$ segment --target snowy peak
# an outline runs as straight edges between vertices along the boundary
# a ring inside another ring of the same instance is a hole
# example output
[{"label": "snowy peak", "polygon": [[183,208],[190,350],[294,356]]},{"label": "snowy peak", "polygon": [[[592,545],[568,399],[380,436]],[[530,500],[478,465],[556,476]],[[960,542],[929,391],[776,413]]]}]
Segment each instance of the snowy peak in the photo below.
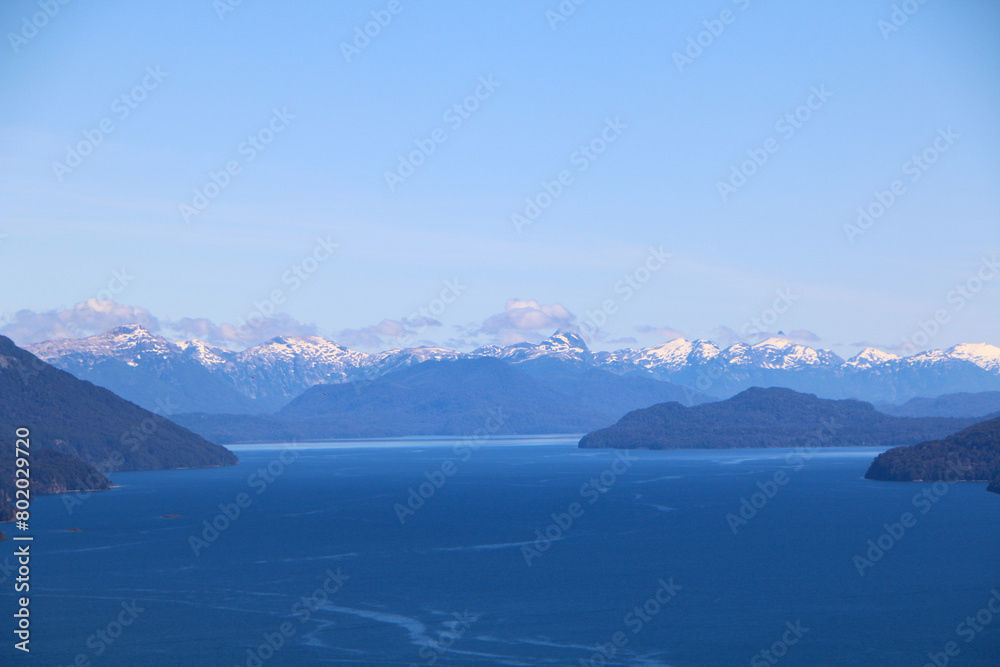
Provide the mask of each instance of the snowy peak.
[{"label": "snowy peak", "polygon": [[872,347],[867,347],[844,364],[845,366],[859,370],[871,368],[890,361],[900,359],[897,355],[887,353]]},{"label": "snowy peak", "polygon": [[994,372],[1000,372],[1000,347],[984,343],[978,344],[959,344],[947,350],[948,355],[952,357],[968,361],[986,370]]},{"label": "snowy peak", "polygon": [[681,337],[656,346],[635,351],[625,350],[615,354],[623,353],[620,358],[630,360],[648,369],[655,368],[662,372],[673,372],[693,364],[704,364],[720,354],[720,349],[710,342],[699,339],[692,342]]},{"label": "snowy peak", "polygon": [[566,352],[570,351],[587,353],[589,350],[584,340],[578,334],[568,331],[560,330],[540,343],[537,347],[554,352]]},{"label": "snowy peak", "polygon": [[434,347],[421,347],[417,348],[399,349],[381,352],[370,356],[361,370],[363,376],[369,380],[391,371],[427,361],[452,360],[471,356],[457,351]]},{"label": "snowy peak", "polygon": [[779,337],[770,337],[762,341],[751,346],[756,349],[771,349],[784,350],[791,347],[805,347],[798,345],[787,339]]},{"label": "snowy peak", "polygon": [[299,358],[314,363],[342,363],[349,359],[360,362],[369,357],[366,353],[354,351],[317,336],[289,337],[279,336],[244,350],[237,355],[237,360],[243,362],[274,362]]},{"label": "snowy peak", "polygon": [[572,362],[591,362],[592,355],[582,337],[573,332],[561,330],[537,344],[523,342],[507,346],[491,345],[478,348],[472,352],[470,356],[482,356],[498,358],[513,363],[519,363],[547,357]]},{"label": "snowy peak", "polygon": [[809,368],[826,367],[833,368],[841,366],[844,362],[840,357],[828,350],[819,350],[792,342],[784,338],[772,337],[753,345],[737,342],[722,352],[721,360],[736,367],[755,368],[774,370],[795,370]]},{"label": "snowy peak", "polygon": [[223,366],[237,355],[229,350],[196,340],[186,340],[175,343],[182,353],[187,357],[210,369]]},{"label": "snowy peak", "polygon": [[71,355],[84,356],[101,359],[113,358],[134,365],[142,357],[156,356],[164,358],[179,354],[180,348],[161,337],[155,336],[143,327],[133,324],[118,327],[102,334],[95,335],[80,339],[68,339],[44,342],[24,347],[46,361]]}]

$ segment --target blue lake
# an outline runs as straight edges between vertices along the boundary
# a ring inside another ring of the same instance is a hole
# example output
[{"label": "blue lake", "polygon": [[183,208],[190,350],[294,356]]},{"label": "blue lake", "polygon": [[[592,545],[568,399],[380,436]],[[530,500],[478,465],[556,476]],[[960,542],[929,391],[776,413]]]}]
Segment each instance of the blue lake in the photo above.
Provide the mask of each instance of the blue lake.
[{"label": "blue lake", "polygon": [[[46,665],[556,665],[934,665],[929,654],[954,666],[1000,665],[1000,618],[988,609],[1000,607],[1000,496],[985,492],[985,484],[896,484],[865,481],[862,476],[878,449],[831,449],[812,456],[804,465],[787,450],[627,452],[576,449],[575,438],[492,439],[479,448],[457,440],[436,439],[234,447],[242,462],[232,468],[114,474],[117,489],[83,498],[48,496],[33,503],[31,656],[14,652],[9,634],[0,651],[3,663]],[[6,618],[13,612],[11,574],[1,574]],[[9,560],[15,545],[5,542],[0,554]]]}]

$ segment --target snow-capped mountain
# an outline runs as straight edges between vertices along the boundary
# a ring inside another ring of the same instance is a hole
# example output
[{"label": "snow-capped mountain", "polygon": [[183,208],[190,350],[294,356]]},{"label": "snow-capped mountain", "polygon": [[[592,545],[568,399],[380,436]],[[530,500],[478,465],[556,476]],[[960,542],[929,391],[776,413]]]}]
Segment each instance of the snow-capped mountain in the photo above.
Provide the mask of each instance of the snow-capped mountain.
[{"label": "snow-capped mountain", "polygon": [[31,353],[79,377],[106,387],[146,408],[169,412],[272,412],[313,386],[374,379],[392,371],[428,361],[480,357],[499,358],[539,378],[573,375],[594,367],[620,375],[640,375],[681,385],[722,399],[752,386],[781,386],[830,398],[856,398],[881,403],[900,403],[918,396],[937,396],[952,392],[1000,391],[1000,348],[987,344],[961,344],[945,350],[928,350],[904,358],[869,347],[847,361],[830,351],[797,344],[777,336],[755,344],[737,343],[722,350],[710,341],[677,339],[650,348],[592,352],[578,334],[562,330],[540,343],[482,347],[468,354],[436,347],[400,349],[371,354],[355,351],[319,337],[277,337],[237,353],[195,340],[172,343],[133,324],[88,338],[48,342],[27,346]]},{"label": "snow-capped mountain", "polygon": [[242,413],[255,410],[252,402],[217,372],[218,366],[206,361],[233,353],[203,344],[176,344],[154,335],[139,325],[126,325],[101,334],[81,339],[46,342],[24,347],[29,351],[45,361],[82,379],[104,387],[148,410],[163,414],[197,411]]},{"label": "snow-capped mountain", "polygon": [[722,360],[729,365],[746,366],[763,369],[798,370],[809,368],[838,368],[845,362],[839,356],[827,350],[817,350],[803,345],[795,344],[785,339],[772,337],[751,346],[743,343],[736,343],[721,354]]},{"label": "snow-capped mountain", "polygon": [[359,378],[359,369],[365,366],[371,355],[351,350],[319,337],[276,337],[235,354],[223,364],[217,367],[241,393],[259,402],[269,410],[277,410],[291,399],[318,384],[343,383]]},{"label": "snow-capped mountain", "polygon": [[44,342],[25,347],[34,354],[45,361],[52,359],[76,359],[86,363],[92,363],[112,359],[121,361],[130,366],[138,366],[141,360],[165,359],[177,353],[179,346],[160,337],[154,336],[140,325],[125,325],[102,334],[80,339],[68,339]]},{"label": "snow-capped mountain", "polygon": [[948,355],[954,358],[966,360],[985,370],[996,372],[1000,372],[1000,347],[983,343],[979,344],[961,344],[954,346],[947,351]]},{"label": "snow-capped mountain", "polygon": [[236,356],[236,353],[231,351],[196,340],[184,340],[176,343],[186,356],[193,359],[207,368],[213,370],[224,366]]},{"label": "snow-capped mountain", "polygon": [[472,355],[437,347],[411,348],[390,350],[371,355],[367,359],[359,368],[360,376],[366,379],[373,379],[391,371],[407,367],[414,364],[434,360],[451,360],[470,357]]},{"label": "snow-capped mountain", "polygon": [[875,349],[877,348],[868,347],[844,363],[844,367],[859,370],[867,369],[895,359],[899,359],[898,356]]},{"label": "snow-capped mountain", "polygon": [[534,344],[525,342],[507,346],[492,345],[479,348],[473,351],[472,355],[498,358],[511,363],[521,363],[541,359],[551,359],[575,364],[580,363],[592,363],[593,355],[582,338],[576,333],[560,330],[540,343]]}]

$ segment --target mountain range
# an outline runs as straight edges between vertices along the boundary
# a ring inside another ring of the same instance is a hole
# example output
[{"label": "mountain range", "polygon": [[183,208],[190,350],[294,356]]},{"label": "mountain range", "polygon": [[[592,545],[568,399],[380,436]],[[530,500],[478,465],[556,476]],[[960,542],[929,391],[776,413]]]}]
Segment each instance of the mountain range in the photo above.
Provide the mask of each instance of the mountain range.
[{"label": "mountain range", "polygon": [[396,369],[374,379],[314,386],[271,415],[173,414],[173,420],[214,441],[222,443],[438,435],[577,433],[612,423],[629,410],[659,402],[699,398],[670,383],[644,377],[619,376],[599,369],[585,368],[537,377],[514,365],[491,357],[430,360]]},{"label": "mountain range", "polygon": [[929,398],[914,398],[900,405],[886,404],[879,404],[874,407],[884,413],[896,416],[918,417],[922,416],[961,417],[982,417],[995,413],[1000,413],[1000,391],[973,393],[964,392]]},{"label": "mountain range", "polygon": [[708,341],[678,339],[648,348],[593,352],[578,334],[562,330],[538,344],[523,343],[507,346],[485,346],[468,353],[434,347],[399,349],[373,354],[352,350],[319,337],[278,337],[238,352],[197,341],[170,342],[137,325],[126,325],[96,336],[39,343],[25,348],[53,365],[113,391],[143,407],[166,414],[201,412],[211,414],[272,414],[314,386],[372,381],[393,371],[429,361],[491,358],[503,361],[538,379],[578,376],[590,370],[667,382],[686,391],[680,402],[690,406],[708,399],[725,399],[753,386],[788,388],[826,398],[854,398],[880,404],[898,404],[916,398],[960,392],[1000,392],[1000,348],[987,344],[963,344],[902,357],[868,348],[846,361],[832,352],[797,344],[782,338],[770,338],[756,344],[737,343],[722,349]]}]

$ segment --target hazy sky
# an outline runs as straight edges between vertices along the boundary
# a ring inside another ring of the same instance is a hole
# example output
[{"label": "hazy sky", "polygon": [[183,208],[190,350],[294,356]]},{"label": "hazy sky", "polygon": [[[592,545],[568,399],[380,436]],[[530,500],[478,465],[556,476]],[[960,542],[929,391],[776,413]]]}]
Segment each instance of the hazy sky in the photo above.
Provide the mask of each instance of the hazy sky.
[{"label": "hazy sky", "polygon": [[420,340],[453,346],[540,339],[561,326],[584,328],[595,348],[651,345],[680,335],[726,343],[776,332],[850,356],[864,343],[891,350],[917,335],[916,343],[937,349],[961,342],[998,342],[1000,171],[1000,4],[977,1],[859,1],[563,2],[285,2],[208,0],[162,3],[7,0],[1,7],[0,88],[0,265],[2,330],[20,342],[100,331],[125,321],[140,321],[171,337],[199,337],[240,347],[223,325],[251,321],[249,341],[281,333],[315,333],[366,350]]}]

